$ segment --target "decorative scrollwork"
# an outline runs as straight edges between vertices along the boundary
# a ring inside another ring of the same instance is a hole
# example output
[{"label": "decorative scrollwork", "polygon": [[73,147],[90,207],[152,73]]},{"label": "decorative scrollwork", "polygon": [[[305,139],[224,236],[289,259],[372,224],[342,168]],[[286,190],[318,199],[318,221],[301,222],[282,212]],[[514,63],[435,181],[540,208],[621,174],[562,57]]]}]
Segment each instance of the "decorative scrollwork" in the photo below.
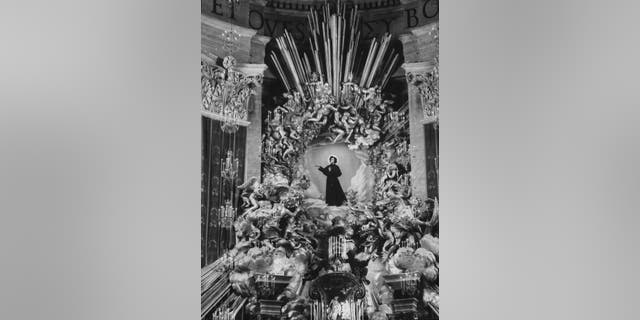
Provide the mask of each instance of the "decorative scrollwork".
[{"label": "decorative scrollwork", "polygon": [[322,300],[322,296],[323,296],[322,292],[319,287],[315,286],[312,286],[309,291],[309,298],[313,300],[320,301]]},{"label": "decorative scrollwork", "polygon": [[355,287],[354,290],[354,298],[357,299],[362,299],[364,298],[366,294],[366,290],[363,284],[359,282]]}]

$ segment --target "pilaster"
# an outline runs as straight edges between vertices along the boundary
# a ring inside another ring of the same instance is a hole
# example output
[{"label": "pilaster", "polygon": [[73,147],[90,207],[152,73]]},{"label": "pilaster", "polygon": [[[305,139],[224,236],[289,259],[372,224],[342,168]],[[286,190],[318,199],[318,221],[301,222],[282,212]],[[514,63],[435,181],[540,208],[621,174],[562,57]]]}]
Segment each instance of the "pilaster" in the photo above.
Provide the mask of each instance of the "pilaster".
[{"label": "pilaster", "polygon": [[414,86],[409,79],[417,73],[425,72],[430,69],[428,63],[405,63],[402,67],[405,71],[408,82],[408,96],[409,118],[410,139],[411,171],[412,191],[415,196],[420,197],[424,197],[428,195],[427,188],[427,173],[425,141],[425,137],[423,125],[423,120],[422,101],[418,87]]},{"label": "pilaster", "polygon": [[398,36],[403,44],[403,49],[405,61],[403,65],[408,86],[408,95],[410,136],[411,170],[413,194],[419,197],[433,197],[437,196],[438,177],[437,124],[439,120],[439,77],[438,73],[439,25],[437,22],[414,28],[407,33]]},{"label": "pilaster", "polygon": [[[248,118],[249,124],[247,128],[245,156],[245,177],[244,181],[251,177],[261,177],[261,163],[262,131],[262,83],[255,88],[255,93],[252,97],[249,103],[249,109]],[[267,67],[265,64],[249,63],[239,64],[234,68],[248,76],[262,77],[264,72]]]}]

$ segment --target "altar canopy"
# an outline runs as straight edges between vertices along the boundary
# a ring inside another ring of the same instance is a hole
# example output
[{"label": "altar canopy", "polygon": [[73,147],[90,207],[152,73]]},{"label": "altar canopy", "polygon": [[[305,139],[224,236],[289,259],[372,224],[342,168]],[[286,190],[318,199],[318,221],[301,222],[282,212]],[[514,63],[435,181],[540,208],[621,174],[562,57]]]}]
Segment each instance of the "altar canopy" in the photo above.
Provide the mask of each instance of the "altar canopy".
[{"label": "altar canopy", "polygon": [[[385,33],[375,37],[364,37],[361,10],[339,2],[308,10],[308,38],[301,41],[285,30],[282,35],[269,39],[252,36],[251,44],[263,42],[265,65],[272,78],[241,72],[255,69],[225,53],[203,63],[203,116],[216,118],[229,141],[237,141],[237,132],[243,133],[245,153],[232,144],[232,151],[205,155],[204,160],[224,153],[219,165],[209,163],[210,172],[216,173],[222,189],[217,191],[207,185],[207,191],[216,194],[221,203],[213,214],[206,210],[206,224],[213,223],[231,237],[213,264],[207,261],[203,274],[203,319],[293,319],[298,320],[439,319],[439,223],[437,133],[439,118],[437,92],[437,54],[425,64],[404,60],[421,42],[419,35],[437,42],[437,24],[409,35]],[[203,138],[203,153],[213,149],[215,137]],[[330,201],[338,186],[344,191],[344,201]],[[238,165],[238,154],[244,154],[244,166]],[[218,132],[207,126],[207,133]],[[228,33],[224,39],[236,39]],[[328,170],[331,157],[336,159]]]}]

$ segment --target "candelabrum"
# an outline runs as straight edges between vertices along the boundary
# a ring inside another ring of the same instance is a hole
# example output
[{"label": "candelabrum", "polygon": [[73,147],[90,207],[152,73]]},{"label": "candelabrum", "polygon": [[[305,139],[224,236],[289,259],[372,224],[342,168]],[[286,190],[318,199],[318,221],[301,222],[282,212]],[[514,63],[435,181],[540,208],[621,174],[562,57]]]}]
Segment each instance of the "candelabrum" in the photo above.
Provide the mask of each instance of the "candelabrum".
[{"label": "candelabrum", "polygon": [[234,157],[232,150],[228,150],[226,158],[221,161],[221,173],[222,177],[228,181],[234,181],[238,174],[239,162],[238,158]]},{"label": "candelabrum", "polygon": [[234,221],[236,216],[237,210],[232,204],[231,200],[227,200],[224,205],[220,207],[219,216],[219,222],[221,227],[231,227]]},{"label": "candelabrum", "polygon": [[344,236],[331,236],[328,240],[329,245],[328,246],[329,259],[343,259],[345,241]]},{"label": "candelabrum", "polygon": [[348,240],[342,235],[332,236],[328,238],[328,254],[331,265],[331,269],[336,272],[350,271],[350,267],[347,262],[348,258],[347,253],[347,244]]},{"label": "candelabrum", "polygon": [[234,319],[233,312],[229,309],[228,308],[223,310],[221,309],[216,310],[212,315],[212,320],[229,320]]}]

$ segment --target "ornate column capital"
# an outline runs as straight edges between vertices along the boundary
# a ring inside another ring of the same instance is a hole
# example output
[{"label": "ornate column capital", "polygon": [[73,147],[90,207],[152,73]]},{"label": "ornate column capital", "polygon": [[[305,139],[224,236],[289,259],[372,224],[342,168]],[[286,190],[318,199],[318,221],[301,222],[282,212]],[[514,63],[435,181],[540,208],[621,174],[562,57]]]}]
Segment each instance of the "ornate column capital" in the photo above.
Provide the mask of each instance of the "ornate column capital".
[{"label": "ornate column capital", "polygon": [[235,128],[238,125],[246,126],[249,124],[250,100],[262,83],[262,73],[266,67],[265,65],[247,64],[237,64],[232,56],[225,57],[221,66],[215,64],[215,56],[203,55],[201,62],[201,113],[205,116],[233,124]]},{"label": "ornate column capital", "polygon": [[439,82],[438,61],[437,57],[434,61],[428,62],[405,63],[402,67],[405,71],[407,81],[409,85],[415,87],[421,99],[421,105],[423,113],[423,123],[439,122]]}]

